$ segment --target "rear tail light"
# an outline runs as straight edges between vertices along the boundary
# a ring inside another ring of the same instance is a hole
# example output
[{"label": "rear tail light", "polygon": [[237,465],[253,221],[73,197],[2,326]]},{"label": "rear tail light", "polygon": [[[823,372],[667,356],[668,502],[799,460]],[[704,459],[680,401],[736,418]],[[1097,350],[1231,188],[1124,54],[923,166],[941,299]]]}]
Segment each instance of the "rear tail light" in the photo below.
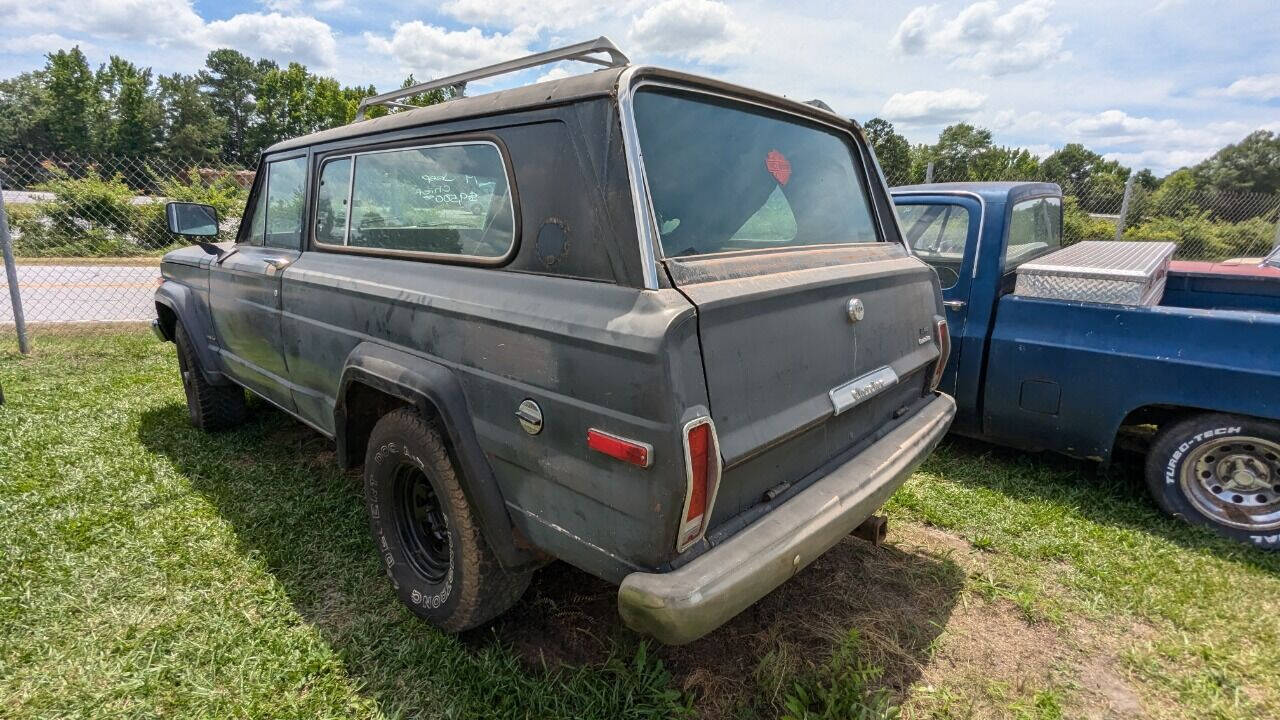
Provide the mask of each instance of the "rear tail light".
[{"label": "rear tail light", "polygon": [[721,472],[721,465],[717,438],[710,418],[699,418],[687,424],[684,431],[684,441],[687,485],[685,502],[681,518],[677,542],[677,551],[682,552],[702,538],[705,534],[717,491]]},{"label": "rear tail light", "polygon": [[930,384],[930,390],[936,390],[940,384],[950,352],[951,344],[947,321],[943,318],[936,318],[934,322],[934,338],[939,350],[939,356],[934,366]]},{"label": "rear tail light", "polygon": [[650,467],[652,460],[652,449],[649,444],[620,437],[593,428],[588,430],[587,439],[589,448],[624,462],[644,468]]}]

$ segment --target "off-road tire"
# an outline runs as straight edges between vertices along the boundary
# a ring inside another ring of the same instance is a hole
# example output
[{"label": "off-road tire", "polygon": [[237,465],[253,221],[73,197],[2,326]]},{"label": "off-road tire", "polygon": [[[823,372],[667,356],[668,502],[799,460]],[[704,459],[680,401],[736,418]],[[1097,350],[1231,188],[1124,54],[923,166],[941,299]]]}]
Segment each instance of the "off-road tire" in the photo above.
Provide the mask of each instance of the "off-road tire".
[{"label": "off-road tire", "polygon": [[[1190,523],[1208,527],[1225,536],[1259,548],[1280,550],[1280,439],[1280,424],[1236,415],[1207,413],[1186,418],[1159,430],[1147,454],[1145,473],[1148,488],[1159,506],[1166,512]],[[1229,470],[1242,468],[1248,471],[1238,477]]]},{"label": "off-road tire", "polygon": [[[385,570],[402,602],[414,613],[446,632],[460,632],[480,625],[505,612],[519,600],[529,584],[531,573],[511,573],[502,568],[490,549],[461,487],[461,473],[453,462],[439,430],[414,410],[405,408],[388,413],[377,422],[369,439],[364,468],[364,487],[372,534]],[[427,482],[434,496],[426,505],[439,508],[437,522],[429,523],[411,517],[421,505],[406,487],[421,491],[421,482]],[[434,551],[426,550],[417,529],[430,523],[433,531],[420,531]],[[441,538],[447,537],[447,556]]]},{"label": "off-road tire", "polygon": [[247,414],[245,391],[236,384],[213,385],[205,378],[193,345],[183,326],[179,323],[175,327],[174,339],[177,350],[180,373],[192,425],[208,432],[233,428],[243,423]]}]

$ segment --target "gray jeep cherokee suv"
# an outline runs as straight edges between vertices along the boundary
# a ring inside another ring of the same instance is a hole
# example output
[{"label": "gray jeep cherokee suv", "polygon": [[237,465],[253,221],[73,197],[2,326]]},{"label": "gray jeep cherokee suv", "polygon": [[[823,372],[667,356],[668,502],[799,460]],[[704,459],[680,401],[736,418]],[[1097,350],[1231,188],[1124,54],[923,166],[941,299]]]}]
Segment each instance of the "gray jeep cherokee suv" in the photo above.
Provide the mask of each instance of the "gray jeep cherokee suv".
[{"label": "gray jeep cherokee suv", "polygon": [[398,112],[276,144],[266,150],[235,243],[214,244],[219,222],[210,207],[173,203],[169,208],[170,229],[202,242],[165,256],[155,326],[162,339],[175,341],[192,423],[209,430],[234,426],[245,416],[245,388],[334,440],[343,466],[361,465],[373,540],[399,596],[415,613],[445,630],[458,631],[486,622],[517,602],[535,569],[556,558],[619,585],[618,606],[626,624],[668,643],[686,643],[712,630],[773,589],[871,517],[945,433],[955,409],[952,399],[935,391],[949,345],[936,275],[904,245],[883,179],[859,126],[816,107],[689,74],[633,65],[604,38],[369,99],[384,105],[416,92],[556,60],[587,59],[606,66],[595,72]]}]

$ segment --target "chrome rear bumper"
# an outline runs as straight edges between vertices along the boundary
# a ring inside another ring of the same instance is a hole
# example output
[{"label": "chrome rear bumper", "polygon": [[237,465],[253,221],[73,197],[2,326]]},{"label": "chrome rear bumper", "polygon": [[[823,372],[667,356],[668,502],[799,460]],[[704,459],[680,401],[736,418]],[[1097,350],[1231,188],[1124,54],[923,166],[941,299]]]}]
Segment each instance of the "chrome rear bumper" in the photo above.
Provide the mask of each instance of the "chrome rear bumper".
[{"label": "chrome rear bumper", "polygon": [[710,632],[781,584],[843,538],[881,507],[946,433],[957,408],[949,396],[939,395],[907,421],[773,511],[679,569],[666,573],[631,572],[621,583],[618,598],[620,614],[628,626],[668,644],[685,644]]}]

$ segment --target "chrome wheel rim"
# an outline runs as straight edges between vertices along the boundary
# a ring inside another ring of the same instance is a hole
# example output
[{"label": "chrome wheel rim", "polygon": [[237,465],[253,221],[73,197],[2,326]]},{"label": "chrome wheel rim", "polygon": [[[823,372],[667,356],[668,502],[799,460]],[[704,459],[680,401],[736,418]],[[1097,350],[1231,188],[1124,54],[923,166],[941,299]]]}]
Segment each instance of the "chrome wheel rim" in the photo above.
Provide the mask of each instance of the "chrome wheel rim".
[{"label": "chrome wheel rim", "polygon": [[1215,522],[1230,527],[1253,531],[1280,528],[1280,445],[1272,441],[1250,436],[1216,438],[1191,451],[1182,466],[1181,483],[1183,492],[1197,510]]}]

